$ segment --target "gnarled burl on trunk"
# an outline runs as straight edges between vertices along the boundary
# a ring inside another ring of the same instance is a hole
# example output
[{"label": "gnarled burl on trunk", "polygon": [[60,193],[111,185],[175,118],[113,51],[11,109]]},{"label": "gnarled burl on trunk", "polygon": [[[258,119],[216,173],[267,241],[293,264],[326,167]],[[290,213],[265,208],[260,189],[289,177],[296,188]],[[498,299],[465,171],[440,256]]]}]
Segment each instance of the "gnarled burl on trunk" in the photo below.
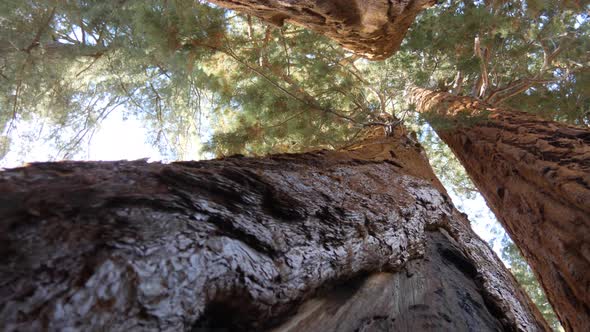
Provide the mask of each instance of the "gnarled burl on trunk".
[{"label": "gnarled burl on trunk", "polygon": [[263,158],[233,157],[202,162],[148,163],[143,161],[38,163],[0,173],[0,324],[4,330],[204,330],[222,328],[229,330],[326,331],[392,330],[407,331],[548,331],[546,323],[490,248],[471,231],[466,217],[456,210],[433,173],[420,147],[399,134],[394,137],[375,136],[344,150],[275,155]]},{"label": "gnarled burl on trunk", "polygon": [[543,119],[533,115],[502,107],[495,107],[475,99],[422,89],[414,88],[411,92],[412,100],[417,104],[417,110],[425,115],[443,141],[449,146],[464,166],[467,172],[513,240],[519,248],[537,276],[564,327],[569,331],[590,331],[590,130]]},{"label": "gnarled burl on trunk", "polygon": [[387,58],[397,51],[408,29],[416,17],[422,10],[435,4],[436,0],[403,0],[399,1],[383,0],[336,0],[330,1],[316,0],[283,1],[279,0],[208,0],[213,3],[226,8],[236,10],[242,13],[258,17],[266,21],[280,26],[286,21],[311,29],[336,41],[345,48],[365,57],[376,60]]}]

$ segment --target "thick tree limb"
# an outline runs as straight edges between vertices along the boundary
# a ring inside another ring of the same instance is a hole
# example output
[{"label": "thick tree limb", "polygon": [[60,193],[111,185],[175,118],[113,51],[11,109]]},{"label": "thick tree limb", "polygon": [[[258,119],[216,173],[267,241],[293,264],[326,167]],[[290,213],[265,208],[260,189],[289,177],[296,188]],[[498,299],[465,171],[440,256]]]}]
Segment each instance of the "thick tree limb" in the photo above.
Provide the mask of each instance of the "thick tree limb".
[{"label": "thick tree limb", "polygon": [[303,26],[333,39],[339,43],[345,48],[370,59],[384,59],[390,56],[397,50],[409,27],[413,22],[417,14],[426,8],[436,4],[435,0],[404,0],[398,1],[376,0],[340,0],[328,1],[312,0],[290,1],[271,0],[267,1],[247,0],[210,0],[212,3],[250,15],[257,16],[270,23],[281,26],[287,21]]}]

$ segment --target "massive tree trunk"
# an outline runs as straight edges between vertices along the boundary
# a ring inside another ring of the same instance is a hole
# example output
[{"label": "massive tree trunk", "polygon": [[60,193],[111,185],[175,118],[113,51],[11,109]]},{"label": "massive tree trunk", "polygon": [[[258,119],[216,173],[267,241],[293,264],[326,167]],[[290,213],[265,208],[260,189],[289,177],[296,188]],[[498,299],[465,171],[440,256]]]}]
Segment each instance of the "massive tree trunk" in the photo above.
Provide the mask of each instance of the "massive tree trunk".
[{"label": "massive tree trunk", "polygon": [[219,160],[165,164],[140,161],[40,163],[0,172],[0,324],[4,330],[192,330],[223,328],[230,330],[344,331],[373,330],[531,331],[548,330],[546,323],[489,247],[471,231],[467,219],[454,208],[420,149],[403,136],[387,137],[378,135],[344,150],[276,155],[263,158],[232,157]]},{"label": "massive tree trunk", "polygon": [[339,43],[345,48],[371,59],[385,59],[397,51],[408,29],[416,17],[423,9],[434,5],[435,0],[404,0],[400,1],[380,0],[338,0],[334,1],[316,0],[285,1],[277,0],[208,0],[217,5],[262,18],[266,21],[279,25],[286,21],[303,26],[333,39]]},{"label": "massive tree trunk", "polygon": [[570,331],[590,331],[590,130],[542,119],[533,115],[505,108],[497,108],[472,98],[415,88],[411,92],[411,99],[417,106],[418,111],[425,114],[443,141],[447,143],[465,167],[468,174],[484,196],[488,204],[522,252],[537,275],[564,327]]}]

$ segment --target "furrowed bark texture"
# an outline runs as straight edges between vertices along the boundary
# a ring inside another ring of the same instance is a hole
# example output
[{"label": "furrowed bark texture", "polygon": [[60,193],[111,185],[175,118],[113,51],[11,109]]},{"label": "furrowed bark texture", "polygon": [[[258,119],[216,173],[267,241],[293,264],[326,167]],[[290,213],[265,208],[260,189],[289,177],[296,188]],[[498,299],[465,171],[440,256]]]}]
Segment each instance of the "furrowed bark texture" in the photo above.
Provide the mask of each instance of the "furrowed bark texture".
[{"label": "furrowed bark texture", "polygon": [[208,0],[214,4],[260,18],[264,20],[280,26],[286,21],[311,29],[336,41],[345,48],[370,59],[385,59],[397,51],[408,29],[416,17],[422,10],[435,4],[435,0],[403,0],[399,1],[377,0],[296,0]]},{"label": "furrowed bark texture", "polygon": [[[533,115],[504,108],[497,108],[474,99],[420,89],[413,89],[411,94],[419,112],[426,113],[441,139],[449,145],[485,198],[488,204],[522,252],[537,275],[564,327],[570,331],[590,331],[590,130],[542,119]],[[448,121],[457,118],[467,119],[450,126]]]},{"label": "furrowed bark texture", "polygon": [[237,157],[201,162],[180,162],[167,165],[140,161],[39,163],[0,173],[0,324],[6,330],[186,330],[203,331],[220,328],[231,330],[354,331],[396,328],[422,330],[548,330],[545,322],[489,247],[472,232],[465,217],[455,210],[431,170],[421,149],[402,136],[384,138],[378,136],[344,150],[252,158]]}]

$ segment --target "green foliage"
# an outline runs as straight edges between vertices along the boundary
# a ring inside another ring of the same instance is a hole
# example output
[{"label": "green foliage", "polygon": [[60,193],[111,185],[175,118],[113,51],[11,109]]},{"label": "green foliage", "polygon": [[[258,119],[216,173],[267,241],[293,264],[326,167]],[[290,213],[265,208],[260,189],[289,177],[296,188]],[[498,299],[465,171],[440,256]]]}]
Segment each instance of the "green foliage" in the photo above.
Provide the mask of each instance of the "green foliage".
[{"label": "green foliage", "polygon": [[7,33],[2,35],[0,53],[1,74],[0,127],[7,136],[16,125],[37,118],[43,118],[52,129],[46,139],[55,145],[56,158],[70,158],[92,134],[102,120],[112,112],[126,112],[141,117],[152,130],[151,141],[165,152],[181,157],[186,144],[197,137],[208,93],[205,82],[208,75],[195,62],[210,58],[214,52],[210,49],[196,48],[187,49],[185,45],[213,39],[226,27],[225,11],[186,0],[163,3],[159,1],[124,1],[113,11],[113,4],[100,1],[54,2],[6,2],[2,4],[3,15],[0,26]]},{"label": "green foliage", "polygon": [[[490,114],[489,110],[481,110],[477,109],[476,111],[468,109],[464,109],[456,113],[451,117],[440,114],[445,114],[443,109],[447,109],[450,105],[450,103],[443,101],[433,110],[420,114],[420,117],[426,120],[431,125],[442,131],[449,130],[459,127],[463,127],[463,128],[477,125],[486,122]],[[443,112],[439,112],[442,108]]]},{"label": "green foliage", "polygon": [[[502,103],[526,111],[536,113],[549,118],[581,125],[590,125],[588,85],[588,68],[590,61],[588,50],[590,24],[587,12],[588,6],[571,1],[488,1],[482,2],[460,1],[446,1],[419,17],[405,41],[402,51],[421,53],[423,66],[433,69],[430,79],[430,87],[448,90],[465,95],[473,95],[494,103]],[[488,77],[487,87],[480,91],[474,88],[481,82],[482,76]],[[421,86],[425,86],[423,77],[417,74],[414,83]],[[482,75],[484,68],[489,75]],[[476,55],[475,48],[480,51],[480,55]],[[456,79],[459,72],[462,79]]]},{"label": "green foliage", "polygon": [[[0,127],[8,137],[16,124],[42,117],[53,130],[47,139],[55,145],[59,158],[72,156],[106,116],[114,112],[123,112],[141,118],[150,130],[150,141],[172,158],[185,158],[193,141],[210,139],[205,150],[221,155],[240,152],[254,154],[338,147],[348,141],[367,123],[383,122],[384,113],[411,121],[403,91],[410,84],[452,90],[457,93],[470,94],[480,77],[483,63],[488,67],[490,82],[483,98],[502,97],[502,102],[554,119],[587,125],[589,113],[587,57],[588,33],[587,15],[572,2],[531,1],[445,2],[420,16],[397,54],[384,62],[367,62],[343,50],[325,38],[298,27],[274,28],[254,18],[245,17],[193,1],[124,1],[114,11],[112,4],[99,1],[55,2],[47,0],[39,2],[8,1],[1,4],[3,12],[0,54],[1,67]],[[539,81],[508,99],[520,79]],[[476,35],[489,58],[474,56],[473,46]],[[544,65],[544,56],[559,49],[550,65]],[[201,130],[208,123],[216,123],[212,130]],[[457,73],[461,73],[463,84],[457,84]]]},{"label": "green foliage", "polygon": [[510,264],[510,270],[520,284],[527,293],[531,299],[537,306],[539,310],[552,328],[556,331],[564,331],[557,317],[547,299],[546,296],[533,273],[533,272],[522,256],[515,244],[505,235],[502,241],[503,245],[502,258]]}]

